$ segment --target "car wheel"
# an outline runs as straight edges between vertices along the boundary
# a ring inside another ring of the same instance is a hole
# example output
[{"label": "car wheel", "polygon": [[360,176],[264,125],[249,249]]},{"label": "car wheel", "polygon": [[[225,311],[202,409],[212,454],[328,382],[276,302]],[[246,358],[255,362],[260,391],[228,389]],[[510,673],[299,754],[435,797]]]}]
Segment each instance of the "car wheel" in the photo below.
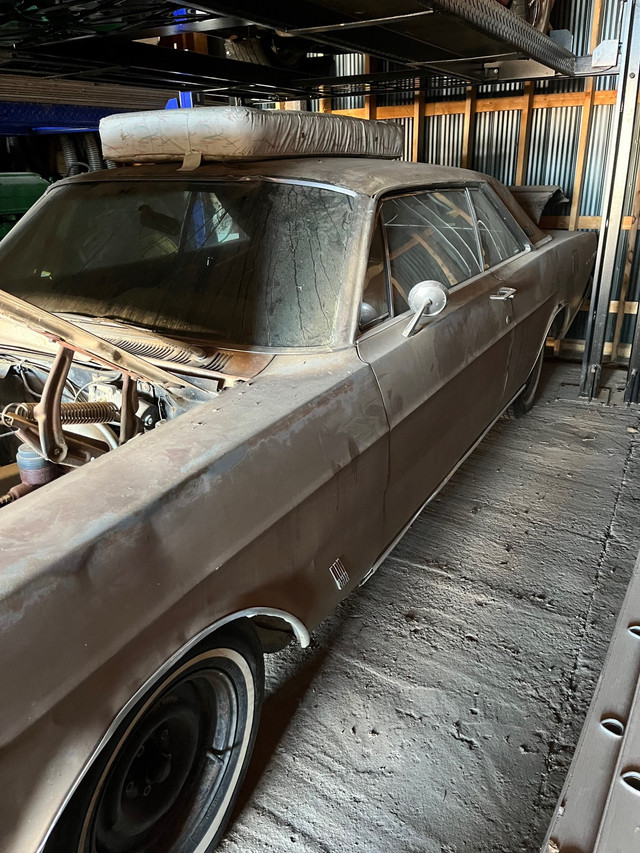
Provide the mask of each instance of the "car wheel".
[{"label": "car wheel", "polygon": [[223,629],[195,648],[163,677],[137,704],[122,723],[97,768],[70,805],[74,818],[62,822],[58,845],[52,849],[72,853],[208,853],[214,849],[222,836],[248,765],[257,731],[264,689],[263,653],[253,626],[246,619],[229,629]]},{"label": "car wheel", "polygon": [[543,347],[528,378],[522,391],[509,407],[508,412],[509,416],[516,418],[521,417],[530,411],[534,404],[536,398],[544,357],[544,347]]}]

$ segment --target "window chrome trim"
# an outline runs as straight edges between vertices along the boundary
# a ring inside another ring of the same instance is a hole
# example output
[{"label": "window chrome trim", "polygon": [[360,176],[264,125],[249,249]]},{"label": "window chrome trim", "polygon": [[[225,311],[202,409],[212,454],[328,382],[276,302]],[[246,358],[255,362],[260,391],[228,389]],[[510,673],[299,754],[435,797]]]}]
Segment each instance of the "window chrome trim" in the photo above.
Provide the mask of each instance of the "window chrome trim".
[{"label": "window chrome trim", "polygon": [[94,184],[129,183],[147,182],[158,183],[221,184],[253,182],[263,182],[311,187],[328,190],[353,197],[362,198],[367,196],[352,189],[317,181],[293,178],[285,178],[262,175],[232,175],[214,176],[198,175],[194,172],[157,175],[142,175],[136,176],[129,173],[125,175],[112,174],[108,172],[104,177],[99,177],[78,181],[76,176],[63,179],[53,184],[45,191],[44,195],[66,186]]},{"label": "window chrome trim", "polygon": [[[523,248],[523,251],[531,251],[532,247],[532,243],[517,221],[497,194],[489,184],[484,184],[479,187],[495,211],[500,217],[505,224],[512,235]],[[504,209],[507,218],[502,214]],[[514,254],[511,258],[516,256]]]},{"label": "window chrome trim", "polygon": [[[532,243],[516,220],[497,194],[487,182],[481,181],[466,181],[417,187],[413,190],[404,190],[400,192],[391,192],[379,195],[376,216],[376,222],[379,218],[382,225],[386,259],[389,272],[389,282],[391,289],[391,313],[387,321],[396,316],[393,312],[393,295],[391,281],[389,251],[386,227],[381,215],[382,204],[387,200],[408,197],[414,197],[421,194],[437,191],[456,190],[465,190],[473,219],[476,241],[481,252],[481,239],[478,226],[477,213],[471,197],[471,190],[476,189],[484,194],[489,202],[514,238],[522,248],[519,252],[486,269],[483,269],[481,253],[479,257],[480,272],[447,288],[448,293],[452,293],[476,280],[479,276],[487,274],[501,268],[506,264],[532,251],[537,247]],[[547,235],[544,243],[548,242],[551,236]],[[502,207],[508,218],[502,215]],[[366,332],[374,330],[367,328]]]}]

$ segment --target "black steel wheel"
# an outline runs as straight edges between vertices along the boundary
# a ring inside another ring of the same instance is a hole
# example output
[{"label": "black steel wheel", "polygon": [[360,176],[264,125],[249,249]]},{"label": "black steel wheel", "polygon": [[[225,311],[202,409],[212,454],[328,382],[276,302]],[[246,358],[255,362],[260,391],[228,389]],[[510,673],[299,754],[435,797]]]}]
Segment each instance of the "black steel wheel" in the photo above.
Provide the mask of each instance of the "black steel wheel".
[{"label": "black steel wheel", "polygon": [[81,853],[210,853],[218,844],[233,807],[253,749],[263,696],[264,676],[261,645],[250,623],[246,620],[230,629],[224,629],[196,647],[164,676],[130,712],[71,806],[71,818],[63,821],[54,851]]},{"label": "black steel wheel", "polygon": [[522,391],[509,407],[508,414],[512,417],[516,418],[521,417],[530,411],[534,404],[537,394],[542,368],[544,357],[544,347],[543,347],[528,378]]}]

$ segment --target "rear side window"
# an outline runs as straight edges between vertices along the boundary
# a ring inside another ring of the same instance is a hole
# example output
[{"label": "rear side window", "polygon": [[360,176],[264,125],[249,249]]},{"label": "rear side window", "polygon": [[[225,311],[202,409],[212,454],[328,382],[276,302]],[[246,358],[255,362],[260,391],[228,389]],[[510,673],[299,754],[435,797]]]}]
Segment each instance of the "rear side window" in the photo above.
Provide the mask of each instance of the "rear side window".
[{"label": "rear side window", "polygon": [[392,284],[406,297],[413,286],[419,282],[433,278],[449,288],[480,273],[479,248],[473,215],[470,208],[466,189],[447,189],[426,192],[385,200],[382,205],[382,218],[385,226],[389,250]]},{"label": "rear side window", "polygon": [[483,265],[485,270],[523,251],[524,247],[516,237],[509,223],[510,214],[506,210],[502,214],[497,208],[487,196],[487,195],[478,189],[471,189],[471,195],[476,213],[482,249]]}]

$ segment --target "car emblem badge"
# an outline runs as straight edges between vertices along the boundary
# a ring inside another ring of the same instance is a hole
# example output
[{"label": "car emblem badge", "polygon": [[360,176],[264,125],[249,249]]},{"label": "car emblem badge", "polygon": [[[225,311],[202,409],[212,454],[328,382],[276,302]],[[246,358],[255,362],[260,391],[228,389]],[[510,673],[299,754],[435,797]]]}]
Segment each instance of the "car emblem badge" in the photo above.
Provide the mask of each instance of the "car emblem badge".
[{"label": "car emblem badge", "polygon": [[339,558],[331,565],[329,570],[336,584],[337,588],[341,590],[349,583],[350,577],[341,559]]}]

